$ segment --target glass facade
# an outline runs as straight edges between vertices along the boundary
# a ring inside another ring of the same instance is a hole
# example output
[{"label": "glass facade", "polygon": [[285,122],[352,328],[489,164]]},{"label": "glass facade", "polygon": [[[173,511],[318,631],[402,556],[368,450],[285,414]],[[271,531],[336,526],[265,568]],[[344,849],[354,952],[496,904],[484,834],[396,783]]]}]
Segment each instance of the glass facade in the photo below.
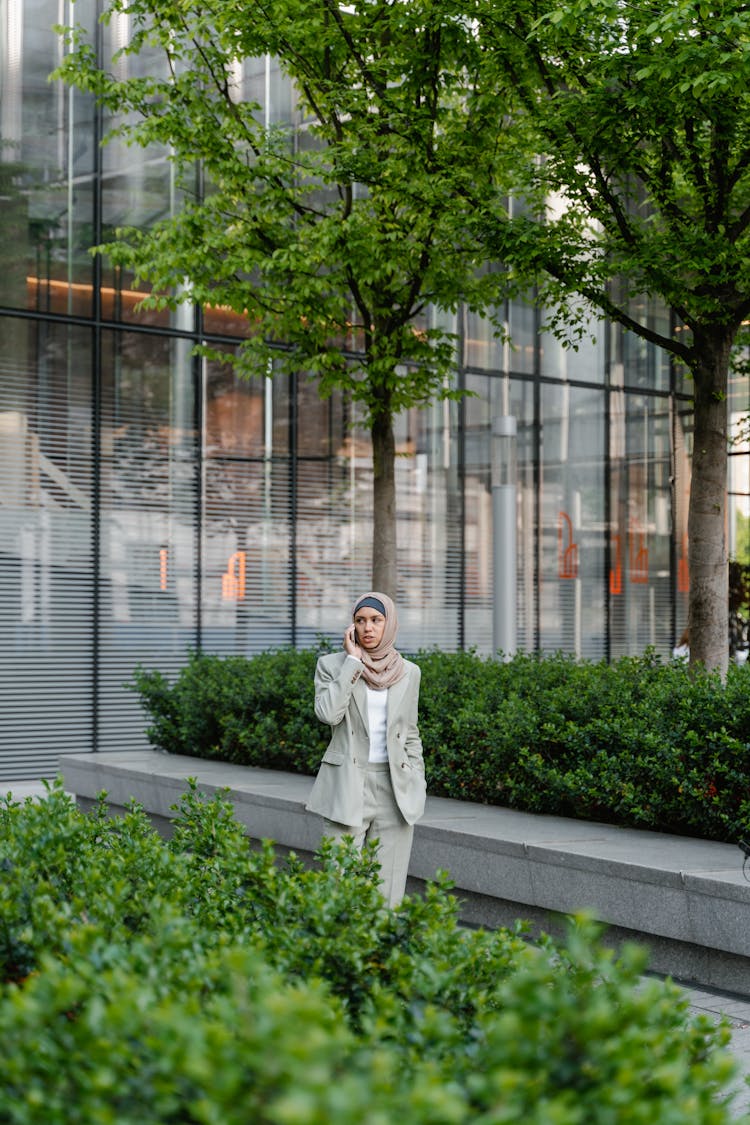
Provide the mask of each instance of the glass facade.
[{"label": "glass facade", "polygon": [[[341,396],[322,401],[305,372],[244,382],[227,366],[194,357],[192,346],[205,338],[231,346],[247,329],[242,319],[221,309],[139,312],[136,284],[88,249],[121,224],[148,224],[180,206],[165,153],[99,146],[103,126],[90,99],[47,80],[62,50],[52,25],[73,21],[70,0],[0,0],[0,591],[0,780],[53,774],[59,753],[131,749],[146,745],[143,716],[128,685],[137,664],[175,674],[191,648],[226,654],[313,644],[319,634],[339,638],[355,596],[370,585],[372,469],[370,443],[351,403]],[[666,658],[687,620],[686,536],[691,444],[690,387],[660,351],[607,325],[593,324],[589,343],[570,353],[542,329],[534,304],[518,302],[504,311],[513,345],[496,340],[488,324],[467,311],[457,314],[456,383],[471,393],[465,399],[406,413],[397,423],[400,645],[407,652],[423,647],[492,649],[492,501],[490,459],[492,418],[514,414],[518,432],[517,644],[526,651],[564,651],[604,660],[652,646]],[[737,442],[730,453],[729,545],[733,555],[750,563],[750,461],[747,443]],[[265,59],[243,79],[273,121],[293,111],[289,90]],[[747,379],[733,381],[729,417],[735,433],[748,409]],[[106,27],[106,50],[128,39],[124,15]],[[94,26],[93,0],[75,0],[75,21]],[[646,311],[655,324],[665,315],[656,307]]]}]

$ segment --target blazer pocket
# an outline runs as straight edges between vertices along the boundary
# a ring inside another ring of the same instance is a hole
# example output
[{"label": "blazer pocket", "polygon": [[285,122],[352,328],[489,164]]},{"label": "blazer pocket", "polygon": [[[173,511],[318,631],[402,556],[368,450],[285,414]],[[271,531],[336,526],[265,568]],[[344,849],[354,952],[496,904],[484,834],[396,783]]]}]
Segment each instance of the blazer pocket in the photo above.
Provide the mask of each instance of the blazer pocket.
[{"label": "blazer pocket", "polygon": [[337,765],[341,765],[347,756],[345,750],[339,747],[329,747],[326,751],[321,761],[326,764]]}]

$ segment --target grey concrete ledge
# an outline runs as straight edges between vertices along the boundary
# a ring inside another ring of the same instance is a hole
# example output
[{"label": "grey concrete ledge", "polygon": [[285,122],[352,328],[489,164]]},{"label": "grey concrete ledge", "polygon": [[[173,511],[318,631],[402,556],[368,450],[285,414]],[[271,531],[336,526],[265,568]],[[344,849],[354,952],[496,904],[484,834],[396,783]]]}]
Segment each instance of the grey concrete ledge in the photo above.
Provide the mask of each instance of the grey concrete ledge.
[{"label": "grey concrete ledge", "polygon": [[[733,845],[430,797],[423,820],[416,827],[410,871],[410,890],[442,870],[448,871],[462,904],[462,917],[472,924],[490,926],[528,919],[533,930],[555,930],[556,917],[585,909],[607,925],[610,941],[634,938],[650,946],[652,969],[685,980],[750,996],[750,883],[742,876],[742,852]],[[281,849],[310,854],[317,850],[323,822],[304,808],[313,778],[149,751],[62,756],[59,765],[66,789],[86,807],[104,790],[111,806],[118,810],[134,799],[167,831],[174,807],[192,777],[205,793],[228,789],[237,817],[253,839],[271,838]]]}]

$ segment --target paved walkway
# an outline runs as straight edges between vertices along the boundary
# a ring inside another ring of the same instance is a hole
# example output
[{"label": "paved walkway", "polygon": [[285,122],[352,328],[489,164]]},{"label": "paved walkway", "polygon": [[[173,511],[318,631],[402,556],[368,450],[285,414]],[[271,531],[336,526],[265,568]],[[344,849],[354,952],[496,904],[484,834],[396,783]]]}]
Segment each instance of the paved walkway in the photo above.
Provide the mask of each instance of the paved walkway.
[{"label": "paved walkway", "polygon": [[750,1078],[750,998],[733,996],[685,985],[691,1011],[696,1014],[705,1014],[718,1023],[723,1016],[731,1022],[731,1041],[730,1048],[738,1064],[739,1071],[733,1087],[738,1092],[733,1106],[735,1118],[744,1120],[750,1113],[750,1087],[744,1079]]},{"label": "paved walkway", "polygon": [[[745,1079],[750,1079],[750,996],[743,997],[719,991],[713,991],[683,983],[682,987],[687,995],[691,1013],[707,1015],[717,1023],[724,1017],[731,1023],[731,1036],[730,1049],[738,1064],[738,1074],[734,1086],[738,1093],[733,1106],[735,1119],[750,1122],[750,1086]],[[11,791],[17,799],[45,794],[44,784],[36,781],[21,781],[0,784],[0,793]]]}]

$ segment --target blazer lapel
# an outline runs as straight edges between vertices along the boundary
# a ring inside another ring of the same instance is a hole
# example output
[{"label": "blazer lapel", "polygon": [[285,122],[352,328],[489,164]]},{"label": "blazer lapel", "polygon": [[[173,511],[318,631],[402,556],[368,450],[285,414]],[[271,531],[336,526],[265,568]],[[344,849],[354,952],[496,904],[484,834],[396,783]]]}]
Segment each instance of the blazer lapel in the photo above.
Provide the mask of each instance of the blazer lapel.
[{"label": "blazer lapel", "polygon": [[394,685],[389,689],[387,726],[390,727],[400,713],[410,681],[410,676],[405,675]]},{"label": "blazer lapel", "polygon": [[352,694],[355,703],[359,710],[366,730],[369,731],[368,712],[367,689],[365,679],[361,675],[357,682],[354,686]]}]

